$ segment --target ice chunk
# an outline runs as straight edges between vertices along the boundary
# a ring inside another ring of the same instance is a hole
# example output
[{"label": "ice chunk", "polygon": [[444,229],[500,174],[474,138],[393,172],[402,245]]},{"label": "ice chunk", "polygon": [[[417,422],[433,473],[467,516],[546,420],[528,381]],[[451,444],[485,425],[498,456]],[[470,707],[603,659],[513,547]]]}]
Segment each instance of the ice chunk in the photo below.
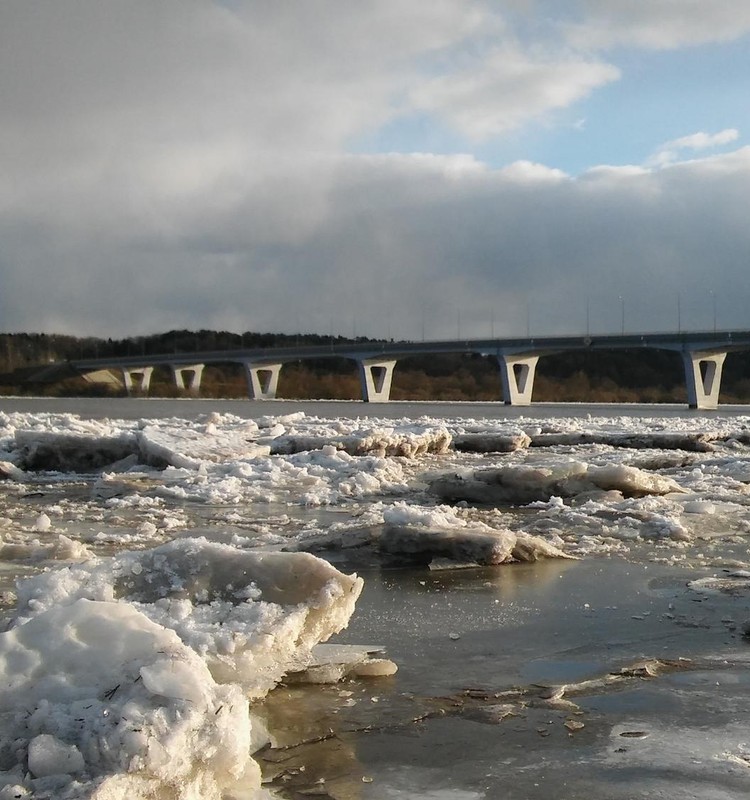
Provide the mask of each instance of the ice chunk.
[{"label": "ice chunk", "polygon": [[42,543],[37,539],[30,541],[4,541],[0,536],[0,559],[6,561],[87,560],[93,556],[86,545],[63,535],[59,534],[50,541]]},{"label": "ice chunk", "polygon": [[360,677],[383,677],[395,674],[398,669],[397,665],[389,659],[372,656],[384,650],[381,646],[336,645],[319,644],[313,650],[313,656],[310,664],[304,671],[285,676],[285,683],[325,684],[336,683],[349,676]]},{"label": "ice chunk", "polygon": [[526,533],[517,532],[515,545],[513,546],[512,553],[513,560],[523,562],[533,562],[543,558],[559,558],[570,559],[575,557],[570,555],[538,536],[534,536]]},{"label": "ice chunk", "polygon": [[51,520],[49,516],[45,513],[41,512],[37,517],[34,524],[34,531],[44,532],[48,531],[51,527]]},{"label": "ice chunk", "polygon": [[[179,797],[218,800],[223,786],[240,777],[255,791],[260,787],[259,770],[250,755],[263,743],[254,732],[247,697],[260,697],[286,674],[309,665],[312,647],[346,625],[363,584],[357,576],[346,576],[310,554],[251,553],[197,539],[176,541],[150,551],[129,553],[35,576],[19,584],[18,610],[13,627],[0,636],[0,755],[0,784],[14,784],[34,793],[43,789],[55,797],[150,798],[179,785]],[[29,764],[28,776],[16,768],[11,774],[14,765]]]},{"label": "ice chunk", "polygon": [[[183,786],[184,795],[219,799],[219,785],[256,768],[250,758],[251,726],[247,703],[239,687],[215,684],[202,658],[181,642],[175,633],[154,623],[129,604],[83,600],[52,608],[0,635],[0,751],[28,764],[30,776],[0,772],[0,781],[15,780],[28,790],[53,788],[51,797],[144,797],[140,790],[144,783]],[[113,781],[122,791],[109,795],[104,788]],[[12,767],[7,758],[0,769]],[[153,678],[151,685],[143,677],[144,673]]]},{"label": "ice chunk", "polygon": [[429,482],[430,489],[442,499],[450,501],[464,500],[478,503],[500,505],[526,505],[540,501],[547,501],[552,497],[569,498],[599,490],[607,491],[616,490],[626,497],[638,497],[684,491],[673,479],[625,465],[592,466],[579,462],[570,462],[550,467],[537,467],[526,465],[512,465],[496,468],[475,470],[470,472],[438,475]]},{"label": "ice chunk", "polygon": [[26,477],[24,471],[8,461],[0,461],[0,479],[8,479],[16,481],[23,481]]},{"label": "ice chunk", "polygon": [[489,453],[494,452],[511,452],[529,447],[531,439],[526,433],[520,432],[513,434],[487,433],[486,434],[474,433],[457,434],[453,438],[453,446],[455,450],[463,452]]},{"label": "ice chunk", "polygon": [[414,526],[388,525],[379,539],[379,547],[382,552],[426,563],[435,558],[446,558],[458,562],[469,562],[485,565],[500,564],[510,560],[515,541],[515,535],[509,532],[431,530]]},{"label": "ice chunk", "polygon": [[170,426],[146,425],[137,434],[140,454],[145,463],[159,467],[172,466],[189,469],[197,469],[203,461],[218,462],[267,456],[270,452],[270,448],[249,439],[246,426],[232,426],[225,430],[217,427],[212,423],[203,430],[186,425],[182,427],[175,425]]},{"label": "ice chunk", "polygon": [[15,444],[18,454],[18,466],[26,470],[76,472],[95,472],[136,452],[137,444],[133,432],[124,431],[112,436],[110,431],[104,429],[88,433],[72,433],[56,430],[19,430],[15,432]]},{"label": "ice chunk", "polygon": [[346,576],[326,562],[308,553],[249,552],[203,539],[180,539],[148,551],[126,553],[92,564],[78,565],[22,581],[18,590],[20,619],[25,619],[51,607],[81,598],[125,601],[162,627],[175,631],[184,643],[201,655],[217,680],[240,682],[249,696],[262,696],[289,670],[304,669],[309,661],[311,647],[346,627],[364,583],[356,575]]},{"label": "ice chunk", "polygon": [[623,465],[609,465],[605,466],[589,466],[587,475],[595,486],[604,490],[618,490],[626,497],[640,497],[648,495],[664,495],[673,492],[683,492],[684,490],[671,478],[644,471],[631,466]]},{"label": "ice chunk", "polygon": [[684,432],[621,432],[615,433],[604,431],[576,431],[561,433],[535,433],[531,441],[531,447],[549,447],[591,445],[606,445],[617,448],[679,450],[694,452],[713,452],[716,448],[715,442],[719,437],[718,433],[700,432],[696,433]]},{"label": "ice chunk", "polygon": [[285,455],[314,450],[320,450],[328,446],[344,451],[352,456],[375,455],[382,457],[399,456],[413,458],[430,453],[447,453],[451,443],[451,434],[443,427],[421,429],[416,427],[396,430],[389,428],[376,428],[354,431],[342,436],[322,435],[285,435],[274,440],[271,453]]},{"label": "ice chunk", "polygon": [[433,530],[411,526],[399,526],[391,525],[386,527],[378,542],[380,550],[385,553],[424,563],[445,559],[458,563],[470,563],[482,565],[496,565],[516,561],[535,561],[541,558],[572,558],[558,548],[535,536],[509,531],[485,529]]},{"label": "ice chunk", "polygon": [[67,775],[84,771],[85,763],[80,751],[75,745],[68,745],[53,736],[46,734],[40,734],[30,741],[28,748],[28,762],[29,770],[33,776],[37,778],[60,774]]}]

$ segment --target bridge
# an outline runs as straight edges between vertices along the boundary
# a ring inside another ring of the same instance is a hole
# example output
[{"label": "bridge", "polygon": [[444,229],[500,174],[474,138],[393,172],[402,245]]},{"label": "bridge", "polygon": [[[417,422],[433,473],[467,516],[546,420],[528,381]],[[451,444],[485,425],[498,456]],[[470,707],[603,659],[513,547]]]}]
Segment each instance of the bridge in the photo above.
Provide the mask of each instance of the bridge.
[{"label": "bridge", "polygon": [[171,369],[176,388],[197,393],[200,389],[202,373],[206,365],[236,363],[244,367],[250,399],[275,399],[281,367],[288,362],[335,357],[352,360],[358,365],[363,402],[389,402],[394,369],[399,359],[411,356],[435,354],[476,354],[497,359],[504,402],[509,405],[531,404],[536,366],[540,357],[563,352],[574,351],[658,349],[679,352],[683,361],[689,407],[695,409],[717,409],[724,359],[731,352],[750,349],[750,331],[693,332],[479,339],[430,341],[335,343],[315,346],[245,349],[69,360],[40,367],[28,380],[39,382],[58,380],[64,374],[79,374],[92,381],[113,379],[112,372],[119,372],[128,394],[148,392],[153,368],[162,366]]}]

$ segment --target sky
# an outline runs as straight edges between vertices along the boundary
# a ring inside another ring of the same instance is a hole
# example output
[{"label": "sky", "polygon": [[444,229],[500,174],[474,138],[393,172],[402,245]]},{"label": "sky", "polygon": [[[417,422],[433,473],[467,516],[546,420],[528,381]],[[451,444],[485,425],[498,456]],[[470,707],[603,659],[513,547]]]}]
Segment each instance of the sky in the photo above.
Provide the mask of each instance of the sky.
[{"label": "sky", "polygon": [[419,339],[750,328],[750,0],[148,0],[1,0],[0,25],[0,332],[41,332],[118,338],[185,328]]}]

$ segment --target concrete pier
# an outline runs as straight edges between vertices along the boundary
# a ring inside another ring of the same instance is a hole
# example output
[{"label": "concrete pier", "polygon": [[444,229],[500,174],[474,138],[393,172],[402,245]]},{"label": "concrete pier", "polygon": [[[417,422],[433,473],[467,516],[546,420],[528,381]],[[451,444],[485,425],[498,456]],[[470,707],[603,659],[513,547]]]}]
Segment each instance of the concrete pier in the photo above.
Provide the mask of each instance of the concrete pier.
[{"label": "concrete pier", "polygon": [[716,409],[718,405],[723,364],[727,354],[726,352],[710,352],[712,353],[687,351],[682,354],[685,371],[686,385],[689,408],[694,409]]},{"label": "concrete pier", "polygon": [[250,362],[242,362],[244,366],[248,388],[248,392],[250,399],[259,400],[268,400],[276,398],[279,376],[282,365],[281,363],[275,363],[261,364]]},{"label": "concrete pier", "polygon": [[[172,365],[172,369],[176,388],[182,390],[187,390],[193,393],[197,394],[200,390],[202,375],[205,364],[199,364],[181,366]],[[186,376],[189,380],[186,386]]]},{"label": "concrete pier", "polygon": [[393,373],[397,360],[371,359],[357,360],[360,376],[363,402],[389,402]]},{"label": "concrete pier", "polygon": [[135,393],[147,394],[150,387],[150,382],[153,370],[153,366],[133,367],[125,367],[121,367],[122,377],[128,395]]},{"label": "concrete pier", "polygon": [[531,404],[536,367],[539,359],[539,355],[520,354],[516,355],[506,354],[497,357],[500,371],[504,402],[507,405],[519,405],[523,406]]}]

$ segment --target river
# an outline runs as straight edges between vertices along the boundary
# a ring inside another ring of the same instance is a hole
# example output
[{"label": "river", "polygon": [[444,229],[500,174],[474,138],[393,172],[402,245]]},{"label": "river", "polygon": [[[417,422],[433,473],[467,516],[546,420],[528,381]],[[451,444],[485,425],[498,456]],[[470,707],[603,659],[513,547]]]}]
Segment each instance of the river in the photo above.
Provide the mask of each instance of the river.
[{"label": "river", "polygon": [[[150,541],[122,534],[151,521],[155,542],[183,535],[289,537],[351,524],[391,503],[427,503],[422,475],[435,470],[496,467],[509,460],[539,466],[572,462],[634,465],[677,481],[685,497],[626,499],[602,496],[593,501],[489,509],[458,502],[454,513],[557,538],[576,559],[456,569],[389,568],[360,564],[365,587],[349,626],[336,641],[381,646],[400,669],[394,676],[323,686],[281,686],[259,705],[276,745],[258,756],[275,796],[373,800],[494,800],[684,798],[745,798],[750,790],[750,651],[742,628],[748,620],[750,503],[743,487],[750,481],[750,451],[739,434],[749,426],[748,407],[735,406],[698,414],[677,406],[543,404],[522,408],[486,403],[395,403],[380,405],[338,402],[2,398],[0,413],[23,416],[24,425],[50,426],[45,415],[74,414],[84,420],[155,420],[166,428],[173,417],[197,428],[206,415],[232,416],[271,424],[270,417],[319,433],[324,424],[402,426],[410,422],[445,423],[451,431],[518,428],[532,432],[709,432],[717,442],[704,452],[620,448],[606,443],[562,444],[506,455],[448,455],[396,460],[406,490],[392,488],[396,478],[382,479],[382,491],[346,496],[327,490],[326,501],[298,503],[294,480],[258,497],[258,472],[242,497],[223,495],[224,475],[208,500],[185,478],[186,495],[149,495],[149,503],[111,504],[91,493],[97,479],[89,474],[43,477],[19,494],[7,482],[0,487],[6,541],[18,530],[34,535],[34,519],[41,511],[51,516],[53,528],[103,554]],[[22,559],[3,562],[4,584],[52,565]]]}]

